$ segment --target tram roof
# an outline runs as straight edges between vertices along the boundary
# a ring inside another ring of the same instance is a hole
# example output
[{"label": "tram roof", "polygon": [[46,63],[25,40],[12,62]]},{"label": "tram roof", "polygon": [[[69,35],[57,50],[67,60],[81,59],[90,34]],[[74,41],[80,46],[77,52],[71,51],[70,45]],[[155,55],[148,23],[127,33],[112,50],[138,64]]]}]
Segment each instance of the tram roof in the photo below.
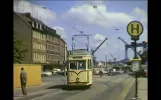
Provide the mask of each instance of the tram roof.
[{"label": "tram roof", "polygon": [[91,56],[91,54],[86,50],[78,49],[80,50],[73,50],[69,52],[69,56],[79,56],[77,55],[82,56]]}]

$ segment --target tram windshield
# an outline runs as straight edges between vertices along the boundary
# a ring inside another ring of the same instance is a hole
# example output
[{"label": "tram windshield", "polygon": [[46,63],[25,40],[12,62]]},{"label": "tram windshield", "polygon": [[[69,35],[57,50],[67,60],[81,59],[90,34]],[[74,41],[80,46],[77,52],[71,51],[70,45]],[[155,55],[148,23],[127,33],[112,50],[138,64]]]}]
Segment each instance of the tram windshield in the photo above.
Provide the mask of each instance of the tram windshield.
[{"label": "tram windshield", "polygon": [[70,64],[70,69],[73,70],[79,70],[86,69],[86,61],[71,61]]}]

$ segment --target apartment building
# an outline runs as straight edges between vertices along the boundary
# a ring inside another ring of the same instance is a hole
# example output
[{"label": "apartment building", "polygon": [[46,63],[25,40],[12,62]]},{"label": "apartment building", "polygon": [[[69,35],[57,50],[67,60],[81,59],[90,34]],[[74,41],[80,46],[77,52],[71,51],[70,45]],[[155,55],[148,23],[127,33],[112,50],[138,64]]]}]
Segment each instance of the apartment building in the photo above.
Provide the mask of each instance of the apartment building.
[{"label": "apartment building", "polygon": [[[59,62],[63,62],[65,59],[65,44],[66,44],[64,40],[57,34],[56,35],[56,30],[53,29],[44,24],[42,21],[35,19],[37,18],[32,17],[30,13],[22,13],[24,14],[16,13],[14,11],[14,27],[16,27],[15,31],[16,30],[18,30],[20,34],[19,35],[19,39],[23,40],[27,45],[27,49],[29,49],[29,52],[27,54],[27,61],[24,61],[24,63],[43,63],[54,64],[58,64]],[[23,24],[22,23],[25,23],[25,25]],[[26,29],[24,28],[29,27]],[[20,22],[18,21],[21,21],[21,24]]]},{"label": "apartment building", "polygon": [[33,26],[32,31],[32,45],[33,53],[32,51],[33,55],[33,63],[46,63],[46,34],[44,32],[36,30],[38,29],[42,30],[41,25],[36,23],[37,22],[32,21],[32,28]]}]

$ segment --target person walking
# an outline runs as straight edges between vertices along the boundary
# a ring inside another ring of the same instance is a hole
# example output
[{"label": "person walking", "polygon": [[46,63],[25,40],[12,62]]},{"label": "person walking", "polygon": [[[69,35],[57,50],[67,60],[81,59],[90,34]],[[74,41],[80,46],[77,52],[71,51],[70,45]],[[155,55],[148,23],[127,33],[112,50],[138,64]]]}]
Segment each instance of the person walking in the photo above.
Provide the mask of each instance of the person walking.
[{"label": "person walking", "polygon": [[100,70],[99,72],[100,78],[102,78],[103,73],[101,69]]},{"label": "person walking", "polygon": [[23,95],[27,95],[26,88],[27,79],[27,75],[25,71],[24,72],[24,68],[21,68],[20,79],[21,83],[21,87]]}]

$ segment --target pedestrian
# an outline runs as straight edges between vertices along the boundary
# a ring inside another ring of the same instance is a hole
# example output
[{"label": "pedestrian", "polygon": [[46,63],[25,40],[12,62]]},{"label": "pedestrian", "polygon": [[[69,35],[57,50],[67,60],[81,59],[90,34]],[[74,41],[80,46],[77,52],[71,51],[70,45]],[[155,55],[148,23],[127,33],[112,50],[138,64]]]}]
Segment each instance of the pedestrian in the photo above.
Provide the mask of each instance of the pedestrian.
[{"label": "pedestrian", "polygon": [[27,75],[25,71],[24,72],[24,68],[21,68],[20,79],[21,83],[21,87],[23,95],[27,95],[26,88],[27,79]]},{"label": "pedestrian", "polygon": [[103,72],[100,70],[99,72],[100,78],[102,78]]}]

